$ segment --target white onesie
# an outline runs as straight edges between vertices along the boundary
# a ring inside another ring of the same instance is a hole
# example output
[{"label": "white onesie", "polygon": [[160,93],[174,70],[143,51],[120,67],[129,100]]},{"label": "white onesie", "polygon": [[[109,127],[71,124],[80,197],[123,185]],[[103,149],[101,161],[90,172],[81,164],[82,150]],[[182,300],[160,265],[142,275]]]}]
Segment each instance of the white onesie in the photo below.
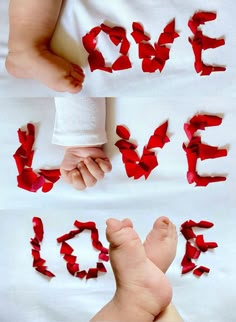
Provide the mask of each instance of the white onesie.
[{"label": "white onesie", "polygon": [[105,131],[106,113],[106,98],[91,98],[71,96],[66,96],[68,97],[55,98],[56,113],[54,130],[53,134],[52,143],[64,146],[92,146],[101,145],[107,142],[106,129]]}]

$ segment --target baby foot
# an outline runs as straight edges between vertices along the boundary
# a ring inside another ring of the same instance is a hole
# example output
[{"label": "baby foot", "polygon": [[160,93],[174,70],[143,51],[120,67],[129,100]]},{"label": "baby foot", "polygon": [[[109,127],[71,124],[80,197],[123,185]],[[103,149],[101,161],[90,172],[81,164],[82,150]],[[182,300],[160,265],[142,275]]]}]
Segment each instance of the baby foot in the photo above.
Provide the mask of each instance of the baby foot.
[{"label": "baby foot", "polygon": [[[143,245],[139,237],[133,228],[131,221],[128,219],[121,221],[114,219],[109,219],[107,222],[107,238],[110,243],[110,257],[111,263],[115,276],[117,286],[117,290],[114,299],[118,303],[120,304],[124,313],[126,306],[128,312],[133,306],[140,313],[140,310],[151,315],[151,321],[169,304],[172,296],[172,292],[171,287],[165,275],[147,256]],[[134,319],[135,322],[140,320]]]},{"label": "baby foot", "polygon": [[175,225],[166,217],[159,217],[155,222],[152,229],[148,235],[144,243],[144,247],[147,257],[161,270],[165,273],[169,267],[175,257],[176,253],[177,243],[177,234]]},{"label": "baby foot", "polygon": [[15,77],[20,78],[30,78],[38,80],[43,83],[50,88],[56,91],[61,92],[78,93],[82,89],[82,85],[84,78],[84,74],[82,69],[77,65],[73,64],[69,62],[63,58],[56,55],[51,52],[48,48],[44,47],[45,48],[38,49],[30,48],[26,50],[18,52],[9,52],[6,61],[6,68],[9,73]]}]

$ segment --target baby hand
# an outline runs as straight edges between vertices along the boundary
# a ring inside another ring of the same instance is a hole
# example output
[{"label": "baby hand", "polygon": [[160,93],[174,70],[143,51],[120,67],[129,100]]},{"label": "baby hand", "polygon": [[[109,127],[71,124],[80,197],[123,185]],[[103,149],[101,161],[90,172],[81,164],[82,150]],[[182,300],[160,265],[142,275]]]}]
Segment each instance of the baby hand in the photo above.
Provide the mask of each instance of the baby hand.
[{"label": "baby hand", "polygon": [[60,168],[61,174],[64,179],[67,183],[71,184],[78,190],[83,190],[87,187],[91,187],[95,185],[97,181],[103,178],[105,173],[110,172],[112,168],[111,162],[106,156],[101,147],[67,147],[65,153],[64,158],[61,164]]}]

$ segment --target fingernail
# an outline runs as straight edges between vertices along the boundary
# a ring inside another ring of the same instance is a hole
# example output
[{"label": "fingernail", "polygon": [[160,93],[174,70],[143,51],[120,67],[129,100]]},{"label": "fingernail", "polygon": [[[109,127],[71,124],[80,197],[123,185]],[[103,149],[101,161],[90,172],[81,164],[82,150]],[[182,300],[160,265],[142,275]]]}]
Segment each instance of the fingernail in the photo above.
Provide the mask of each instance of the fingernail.
[{"label": "fingernail", "polygon": [[73,68],[77,71],[83,74],[84,76],[84,71],[83,70],[80,66],[73,64],[72,63]]}]

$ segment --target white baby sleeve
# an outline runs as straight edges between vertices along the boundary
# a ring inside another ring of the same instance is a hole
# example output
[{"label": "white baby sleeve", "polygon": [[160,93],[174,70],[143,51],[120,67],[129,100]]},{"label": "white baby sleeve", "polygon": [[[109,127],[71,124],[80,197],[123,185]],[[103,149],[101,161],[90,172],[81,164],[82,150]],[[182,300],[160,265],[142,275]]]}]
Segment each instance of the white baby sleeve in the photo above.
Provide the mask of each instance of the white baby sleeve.
[{"label": "white baby sleeve", "polygon": [[55,98],[56,115],[52,142],[55,144],[66,146],[92,146],[101,145],[107,142],[107,137],[105,128],[106,118],[106,98],[94,98],[69,96],[67,97],[61,97]]}]

